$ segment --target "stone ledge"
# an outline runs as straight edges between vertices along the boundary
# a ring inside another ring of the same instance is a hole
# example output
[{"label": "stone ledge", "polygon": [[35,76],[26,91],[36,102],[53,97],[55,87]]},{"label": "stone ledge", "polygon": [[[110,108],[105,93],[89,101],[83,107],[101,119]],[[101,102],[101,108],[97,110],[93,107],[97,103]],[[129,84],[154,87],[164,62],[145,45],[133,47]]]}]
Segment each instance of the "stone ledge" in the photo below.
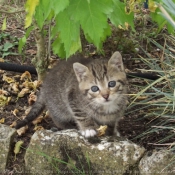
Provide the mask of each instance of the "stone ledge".
[{"label": "stone ledge", "polygon": [[7,163],[8,161],[9,155],[11,148],[11,144],[16,133],[16,130],[12,128],[11,128],[8,126],[1,124],[0,125],[0,173],[3,172],[5,172]]},{"label": "stone ledge", "polygon": [[[175,174],[175,155],[173,152],[163,149],[158,151],[156,150],[146,152],[144,148],[137,145],[128,140],[123,138],[119,138],[115,139],[111,137],[107,137],[93,138],[88,141],[81,136],[77,130],[65,130],[57,132],[47,131],[49,130],[44,130],[35,132],[31,139],[29,146],[24,157],[25,161],[25,168],[22,173],[35,174],[58,174],[60,171],[60,174],[73,174],[77,173],[82,174],[97,174],[101,175],[112,174],[117,175],[121,174],[122,175],[126,173],[131,175],[135,174],[144,175],[150,174],[153,175],[157,175],[161,174],[168,175]],[[16,133],[16,130],[2,124],[0,124],[0,174],[5,174],[9,155],[11,147],[11,143]]]},{"label": "stone ledge", "polygon": [[38,131],[32,136],[31,141],[26,153],[25,158],[26,166],[26,170],[32,174],[36,174],[37,173],[41,174],[54,173],[59,173],[64,174],[65,171],[70,173],[75,171],[86,172],[85,174],[98,174],[102,175],[111,174],[124,174],[130,167],[135,165],[139,160],[142,156],[145,151],[145,149],[127,140],[121,141],[115,140],[109,143],[109,137],[104,137],[100,138],[100,143],[95,143],[91,144],[78,133],[77,130],[66,130],[57,132],[53,132],[45,130],[41,131]]}]

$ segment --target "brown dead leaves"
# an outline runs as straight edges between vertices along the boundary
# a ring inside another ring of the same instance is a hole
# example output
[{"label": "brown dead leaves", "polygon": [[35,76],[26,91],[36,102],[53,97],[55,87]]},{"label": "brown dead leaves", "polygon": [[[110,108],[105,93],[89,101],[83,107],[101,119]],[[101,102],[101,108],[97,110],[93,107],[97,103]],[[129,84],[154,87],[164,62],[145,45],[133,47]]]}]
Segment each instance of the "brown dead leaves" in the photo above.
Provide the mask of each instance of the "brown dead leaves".
[{"label": "brown dead leaves", "polygon": [[101,136],[105,135],[106,129],[107,129],[107,125],[102,125],[104,126],[99,126],[101,127],[97,129],[98,133],[97,135],[98,137]]},{"label": "brown dead leaves", "polygon": [[9,93],[6,91],[2,89],[0,89],[0,107],[6,105],[7,105],[11,98],[12,97],[8,97]]},{"label": "brown dead leaves", "polygon": [[14,76],[10,76],[5,73],[3,73],[2,79],[7,85],[5,86],[9,87],[6,89],[8,90],[0,89],[0,106],[2,106],[7,105],[10,101],[11,100],[10,93],[15,94],[17,94],[17,99],[20,98],[24,97],[27,94],[31,94],[32,92],[31,98],[30,96],[29,104],[33,104],[32,103],[37,100],[36,99],[34,96],[34,94],[39,86],[41,85],[41,82],[36,80],[34,81],[32,81],[32,79],[31,74],[27,71],[20,76],[18,75]]},{"label": "brown dead leaves", "polygon": [[[27,94],[28,98],[28,102],[29,106],[31,106],[36,100],[37,99],[36,92],[41,84],[41,81],[36,81],[38,80],[32,81],[32,77],[30,73],[27,71],[25,72],[21,75],[17,75],[13,76],[13,74],[2,71],[1,73],[0,71],[0,76],[2,77],[3,85],[1,89],[0,87],[0,107],[2,107],[7,105],[10,103],[18,102],[19,98],[22,98],[26,96]],[[22,110],[17,107],[11,111],[11,114],[17,119],[9,126],[11,127],[15,127],[18,120],[20,120],[24,119],[29,112],[30,111],[30,107],[29,108],[26,108],[26,106],[18,106],[23,109]],[[28,126],[25,126],[17,130],[18,135],[21,135],[25,133],[28,128]],[[44,117],[45,116],[41,116],[33,122],[36,125],[41,122]],[[5,123],[6,119],[4,118],[0,118],[0,123]],[[39,130],[43,128],[39,127],[37,128],[35,128],[35,130]],[[13,101],[10,100],[13,99]]]}]

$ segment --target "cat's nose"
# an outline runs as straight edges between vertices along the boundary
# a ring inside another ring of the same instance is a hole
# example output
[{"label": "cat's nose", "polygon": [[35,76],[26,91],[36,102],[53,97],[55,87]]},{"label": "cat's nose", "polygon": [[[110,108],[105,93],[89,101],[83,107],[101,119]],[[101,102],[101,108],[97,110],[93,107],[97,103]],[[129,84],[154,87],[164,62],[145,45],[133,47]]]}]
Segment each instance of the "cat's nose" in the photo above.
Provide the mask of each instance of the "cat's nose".
[{"label": "cat's nose", "polygon": [[103,96],[104,99],[105,97],[106,101],[109,97],[109,94],[105,94],[101,96]]}]

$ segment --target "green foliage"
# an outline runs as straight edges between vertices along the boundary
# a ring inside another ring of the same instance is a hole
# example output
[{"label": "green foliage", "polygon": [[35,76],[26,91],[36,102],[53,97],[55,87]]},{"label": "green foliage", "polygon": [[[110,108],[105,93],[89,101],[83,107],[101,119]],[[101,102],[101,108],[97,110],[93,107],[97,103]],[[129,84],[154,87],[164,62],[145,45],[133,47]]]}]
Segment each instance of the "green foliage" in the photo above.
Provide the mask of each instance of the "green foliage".
[{"label": "green foliage", "polygon": [[[174,52],[171,51],[171,47],[173,47],[175,42],[175,38],[171,35],[165,35],[166,45],[164,46],[157,42],[151,38],[147,38],[150,43],[154,46],[159,49],[162,54],[161,59],[154,58],[148,52],[143,49],[142,50],[147,56],[149,58],[141,58],[142,61],[149,67],[152,72],[156,73],[161,77],[154,81],[149,80],[145,80],[141,89],[133,98],[128,108],[129,114],[142,113],[140,114],[144,117],[139,119],[141,120],[146,118],[150,121],[147,124],[147,130],[139,135],[137,135],[135,139],[141,138],[142,142],[149,137],[156,137],[155,142],[149,144],[162,146],[166,146],[174,151],[175,147],[172,141],[175,136],[174,130],[174,126],[175,116],[174,117],[175,109],[175,81],[174,62],[175,64],[174,57],[175,57]],[[161,133],[165,136],[159,140],[156,135]],[[146,69],[141,71],[147,71]],[[143,99],[140,97],[144,97]]]},{"label": "green foliage", "polygon": [[2,31],[6,30],[6,20],[7,22],[6,18],[6,16],[3,21],[2,28],[1,29]]},{"label": "green foliage", "polygon": [[81,28],[86,39],[97,47],[97,49],[100,49],[107,36],[110,36],[111,32],[111,26],[108,20],[117,27],[121,25],[124,29],[126,24],[130,24],[133,31],[134,29],[134,25],[133,21],[134,17],[132,12],[129,13],[125,12],[125,3],[118,0],[75,0],[71,1],[67,0],[62,1],[60,0],[55,0],[51,1],[45,0],[40,0],[37,6],[37,0],[34,1],[28,0],[26,4],[27,4],[28,14],[26,17],[26,26],[29,26],[33,12],[33,8],[35,10],[34,19],[41,30],[45,24],[52,22],[55,24],[51,30],[51,34],[53,41],[52,48],[55,54],[57,54],[62,57],[67,58],[71,55],[75,53],[76,51],[81,50],[80,33]]},{"label": "green foliage", "polygon": [[[109,0],[72,0],[74,1],[66,0],[63,1],[59,0],[55,0],[51,1],[45,0],[27,0],[26,5],[27,14],[26,19],[26,27],[31,26],[32,17],[34,17],[36,23],[41,31],[46,24],[51,24],[51,32],[52,48],[53,52],[63,58],[67,58],[78,51],[81,51],[81,38],[82,32],[89,43],[93,43],[97,48],[98,50],[102,48],[102,45],[106,38],[111,35],[111,24],[117,27],[120,26],[125,29],[129,24],[134,32],[134,16],[132,11],[134,11],[134,4],[135,2],[131,1]],[[175,19],[175,0],[165,1],[167,0],[149,0],[149,8],[151,12],[151,16],[153,20],[157,22],[159,31],[166,25],[169,33],[173,33],[174,29],[173,19]],[[23,40],[21,46],[26,42]],[[126,9],[128,9],[128,13]],[[18,49],[21,51],[22,49]]]},{"label": "green foliage", "polygon": [[152,12],[151,15],[152,19],[156,22],[157,22],[159,28],[159,32],[166,24],[169,33],[173,33],[175,28],[175,0],[155,0],[155,4],[159,5],[158,6],[158,8],[156,8],[155,12]]},{"label": "green foliage", "polygon": [[18,44],[18,39],[16,37],[12,37],[9,33],[1,33],[0,36],[0,57],[4,58],[5,56],[12,55],[17,55],[17,54],[13,52],[14,46],[15,48]]},{"label": "green foliage", "polygon": [[18,52],[21,54],[24,46],[26,43],[28,36],[29,38],[30,33],[33,29],[33,26],[30,26],[27,30],[24,36],[19,40],[18,47]]}]

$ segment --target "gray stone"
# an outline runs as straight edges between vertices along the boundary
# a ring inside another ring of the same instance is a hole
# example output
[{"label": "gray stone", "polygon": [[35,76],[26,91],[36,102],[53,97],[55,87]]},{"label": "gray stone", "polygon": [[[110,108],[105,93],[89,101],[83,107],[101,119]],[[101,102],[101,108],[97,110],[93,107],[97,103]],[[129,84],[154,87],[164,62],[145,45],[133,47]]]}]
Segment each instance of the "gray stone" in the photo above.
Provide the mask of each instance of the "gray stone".
[{"label": "gray stone", "polygon": [[158,150],[160,151],[155,150],[152,152],[147,152],[141,160],[139,164],[140,175],[149,175],[147,174],[155,175],[159,175],[161,174],[166,175],[170,175],[175,174],[175,154],[173,152],[166,150]]},{"label": "gray stone", "polygon": [[91,139],[91,143],[85,139],[75,130],[67,130],[55,132],[44,130],[35,132],[31,139],[31,141],[25,155],[25,169],[26,173],[35,174],[62,174],[60,175],[67,174],[100,174],[98,175],[114,174],[116,175],[123,174],[136,164],[142,156],[145,151],[145,149],[127,140],[120,141],[116,139],[112,139],[111,137],[104,137],[93,139]]},{"label": "gray stone", "polygon": [[10,150],[11,143],[13,140],[13,136],[15,135],[16,131],[15,129],[11,128],[8,126],[1,124],[0,125],[0,173],[6,172],[5,171],[9,155],[11,148]]}]

